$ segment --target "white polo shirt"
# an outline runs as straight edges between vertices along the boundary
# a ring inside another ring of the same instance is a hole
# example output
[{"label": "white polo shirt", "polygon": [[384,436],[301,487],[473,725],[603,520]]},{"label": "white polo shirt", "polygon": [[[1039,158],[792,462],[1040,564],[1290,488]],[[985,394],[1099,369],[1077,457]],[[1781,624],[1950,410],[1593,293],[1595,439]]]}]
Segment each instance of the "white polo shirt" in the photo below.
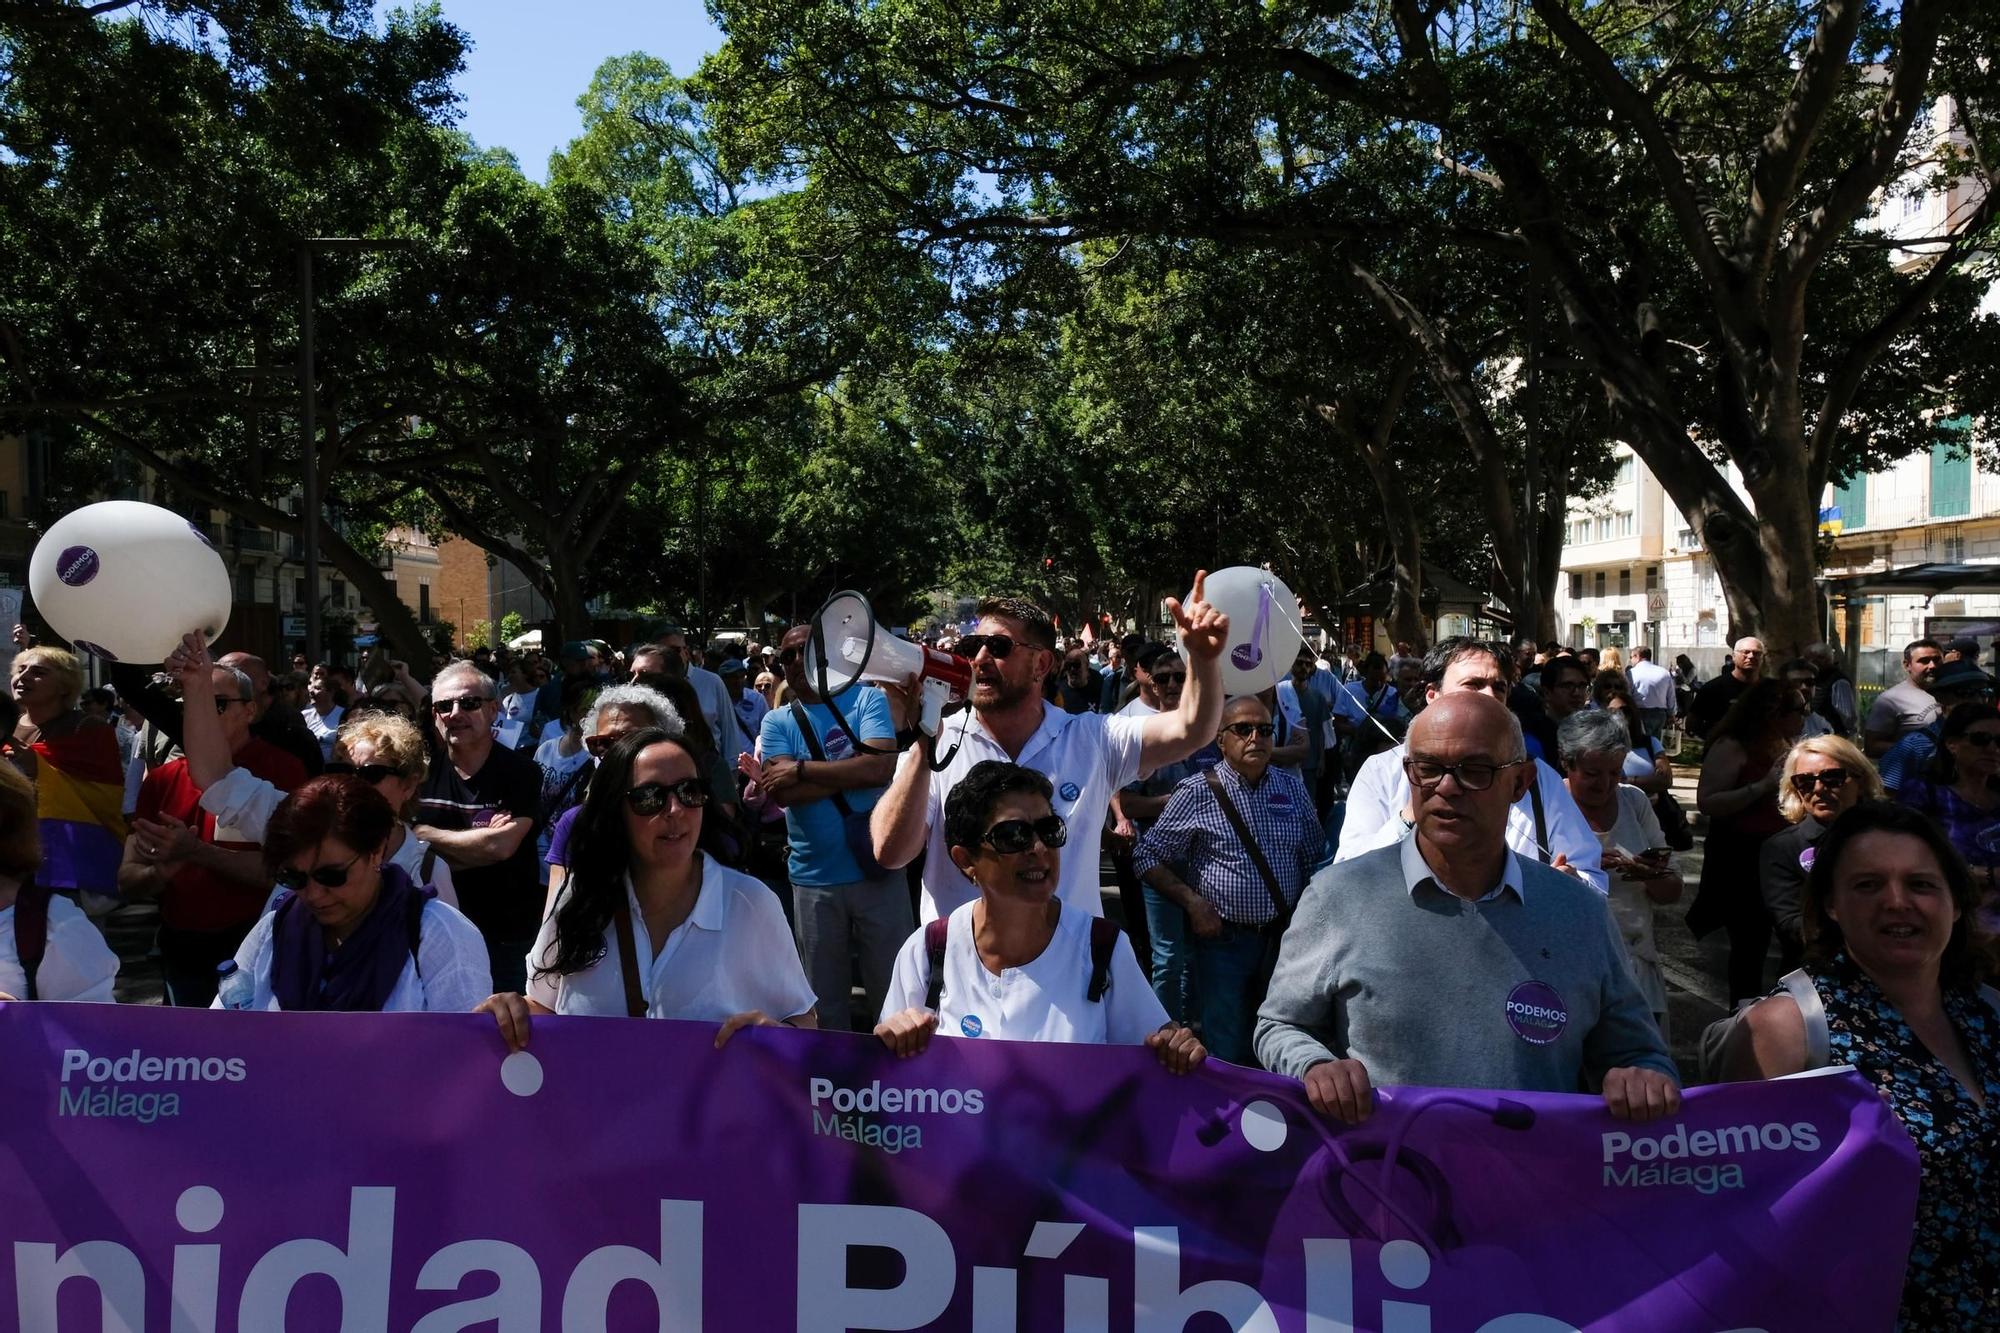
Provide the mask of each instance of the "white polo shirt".
[{"label": "white polo shirt", "polygon": [[[1095,917],[1102,914],[1099,868],[1100,839],[1112,795],[1139,777],[1144,718],[1089,713],[1068,714],[1045,701],[1043,719],[1016,760],[1006,752],[974,710],[948,719],[936,742],[941,753],[959,746],[947,768],[931,777],[928,807],[928,851],[923,877],[920,921],[929,921],[977,898],[977,890],[951,860],[945,836],[944,806],[953,787],[975,764],[988,760],[1012,761],[1046,775],[1054,788],[1051,807],[1068,822],[1068,842],[1061,852],[1058,897],[1066,906]],[[913,748],[901,762],[925,763],[921,748]]]},{"label": "white polo shirt", "polygon": [[[703,855],[701,883],[693,910],[655,955],[629,876],[626,885],[641,987],[648,1003],[647,1017],[716,1022],[756,1009],[780,1021],[813,1010],[816,1000],[779,902],[768,886]],[[528,956],[528,998],[560,1014],[624,1017],[627,1009],[615,922],[604,929],[605,956],[586,971],[565,976],[537,975],[537,968],[554,956],[556,910],[547,916]]]},{"label": "white polo shirt", "polygon": [[[1601,894],[1609,894],[1608,876],[1602,867],[1602,846],[1560,776],[1543,761],[1536,760],[1536,785],[1510,808],[1505,841],[1516,851],[1535,860],[1544,859],[1537,840],[1533,801],[1536,789],[1540,792],[1547,834],[1549,859],[1562,854],[1570,867]],[[1335,861],[1346,861],[1372,850],[1398,842],[1408,830],[1402,818],[1412,792],[1402,768],[1405,747],[1399,746],[1373,755],[1363,763],[1349,791]]]},{"label": "white polo shirt", "polygon": [[[380,1012],[468,1012],[488,997],[492,988],[490,964],[485,942],[477,927],[454,908],[433,898],[424,905],[417,958],[407,960]],[[238,968],[252,979],[255,986],[251,1009],[276,1011],[279,1007],[271,985],[275,915],[268,907],[234,955]],[[219,995],[210,1007],[222,1008]],[[303,903],[292,910],[305,911]]]},{"label": "white polo shirt", "polygon": [[[1128,937],[1122,935],[1112,955],[1109,985],[1100,1000],[1089,1000],[1092,917],[1065,907],[1047,949],[1030,963],[992,974],[980,960],[973,939],[972,902],[951,912],[944,958],[945,981],[939,1009],[941,1034],[1009,1040],[1137,1045],[1168,1021],[1167,1014],[1139,966]],[[921,927],[899,951],[885,999],[882,1018],[925,1004],[928,995],[929,961]]]},{"label": "white polo shirt", "polygon": [[[37,974],[37,995],[42,1001],[114,1002],[113,986],[120,962],[94,923],[68,898],[55,894],[49,901],[45,952]],[[27,995],[26,973],[20,961],[15,933],[15,907],[11,904],[0,911],[0,991],[24,1000]]]}]

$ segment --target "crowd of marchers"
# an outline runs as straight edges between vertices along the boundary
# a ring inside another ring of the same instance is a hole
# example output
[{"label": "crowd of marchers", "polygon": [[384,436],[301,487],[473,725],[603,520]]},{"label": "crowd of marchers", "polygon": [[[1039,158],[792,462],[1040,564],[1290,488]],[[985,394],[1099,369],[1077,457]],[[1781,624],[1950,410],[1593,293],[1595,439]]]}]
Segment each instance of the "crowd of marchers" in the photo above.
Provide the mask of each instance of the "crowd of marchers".
[{"label": "crowd of marchers", "polygon": [[[969,696],[928,732],[918,680],[826,692],[801,625],[773,642],[699,646],[677,631],[624,650],[575,641],[553,655],[476,651],[423,680],[377,656],[356,675],[296,657],[285,674],[191,636],[155,671],[119,666],[108,689],[86,690],[79,660],[16,629],[9,764],[0,764],[0,999],[110,1002],[119,965],[97,922],[127,901],[158,903],[157,951],[169,1004],[248,1010],[485,1011],[518,1049],[543,1015],[619,1015],[714,1022],[718,1047],[747,1025],[867,1031],[914,1060],[937,1038],[1145,1044],[1175,1073],[1214,1057],[1299,1079],[1313,1108],[1349,1124],[1367,1119],[1381,1084],[1593,1093],[1621,1120],[1672,1118],[1681,1097],[1654,921],[1687,893],[1678,856],[1706,834],[1687,920],[1697,934],[1726,931],[1733,1013],[1700,1036],[1703,1079],[1757,1079],[1846,1064],[1876,1085],[1917,1143],[1923,1179],[1903,1313],[1909,1327],[2000,1327],[2000,996],[1985,986],[2000,859],[2000,712],[1976,642],[1909,644],[1900,680],[1867,706],[1824,644],[1779,664],[1746,638],[1712,681],[1650,654],[1456,638],[1392,654],[1304,649],[1260,691],[1225,698],[1220,661],[1230,629],[1197,580],[1187,603],[1169,602],[1173,640],[1063,641],[1043,609],[1011,596],[985,600],[975,623],[935,641],[970,664]],[[1672,760],[1686,736],[1702,742],[1694,811],[1674,797]],[[1107,862],[1123,927],[1104,917]]]}]

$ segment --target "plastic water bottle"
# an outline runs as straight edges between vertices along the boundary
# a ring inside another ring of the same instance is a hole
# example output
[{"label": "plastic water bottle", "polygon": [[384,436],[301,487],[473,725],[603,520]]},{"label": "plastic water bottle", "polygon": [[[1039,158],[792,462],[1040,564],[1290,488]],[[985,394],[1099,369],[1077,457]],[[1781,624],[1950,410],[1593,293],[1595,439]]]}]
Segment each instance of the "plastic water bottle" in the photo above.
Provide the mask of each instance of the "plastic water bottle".
[{"label": "plastic water bottle", "polygon": [[230,1010],[247,1010],[252,1007],[255,988],[251,977],[240,969],[234,960],[226,960],[217,967],[217,988],[224,1008]]}]

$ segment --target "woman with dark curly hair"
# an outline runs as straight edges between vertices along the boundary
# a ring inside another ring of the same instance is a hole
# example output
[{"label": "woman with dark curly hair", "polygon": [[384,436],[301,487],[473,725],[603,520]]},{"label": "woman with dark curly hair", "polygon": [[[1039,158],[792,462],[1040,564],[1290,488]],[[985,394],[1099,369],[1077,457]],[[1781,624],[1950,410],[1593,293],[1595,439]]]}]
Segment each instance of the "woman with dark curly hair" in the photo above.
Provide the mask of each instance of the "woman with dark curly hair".
[{"label": "woman with dark curly hair", "polygon": [[1839,816],[1817,844],[1802,903],[1807,964],[1736,1023],[1723,1054],[1725,1077],[1741,1080],[1773,1078],[1830,1065],[1850,1065],[1877,1087],[1917,1144],[1921,1170],[1917,1218],[1899,1325],[1911,1329],[2000,1329],[2000,1169],[2000,996],[1980,983],[1986,957],[1975,923],[1977,894],[1968,869],[1941,830],[1922,813],[1884,801],[1864,801]]},{"label": "woman with dark curly hair", "polygon": [[671,1018],[721,1023],[718,1047],[741,1027],[759,1025],[817,1026],[815,999],[779,903],[767,885],[722,865],[698,847],[711,790],[688,746],[666,732],[652,726],[621,738],[602,758],[571,835],[569,876],[529,954],[527,994],[497,993],[478,1008],[493,1013],[513,1049],[527,1045],[531,1015],[552,1013]]}]

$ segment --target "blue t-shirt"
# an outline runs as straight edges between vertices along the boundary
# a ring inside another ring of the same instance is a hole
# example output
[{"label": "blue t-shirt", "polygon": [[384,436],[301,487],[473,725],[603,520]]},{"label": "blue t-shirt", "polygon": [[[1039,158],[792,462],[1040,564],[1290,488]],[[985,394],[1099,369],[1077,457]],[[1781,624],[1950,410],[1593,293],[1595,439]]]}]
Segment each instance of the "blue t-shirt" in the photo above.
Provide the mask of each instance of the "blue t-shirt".
[{"label": "blue t-shirt", "polygon": [[[787,831],[790,845],[789,876],[794,883],[820,887],[859,882],[864,877],[846,844],[841,813],[831,798],[786,809]],[[841,714],[856,728],[862,740],[872,745],[893,746],[895,733],[886,697],[874,686],[862,686],[837,698]],[[761,722],[760,740],[763,757],[814,761],[790,703],[770,711]],[[826,703],[804,705],[827,761],[854,758],[858,751]],[[841,793],[851,812],[871,810],[885,788],[850,789]]]}]

